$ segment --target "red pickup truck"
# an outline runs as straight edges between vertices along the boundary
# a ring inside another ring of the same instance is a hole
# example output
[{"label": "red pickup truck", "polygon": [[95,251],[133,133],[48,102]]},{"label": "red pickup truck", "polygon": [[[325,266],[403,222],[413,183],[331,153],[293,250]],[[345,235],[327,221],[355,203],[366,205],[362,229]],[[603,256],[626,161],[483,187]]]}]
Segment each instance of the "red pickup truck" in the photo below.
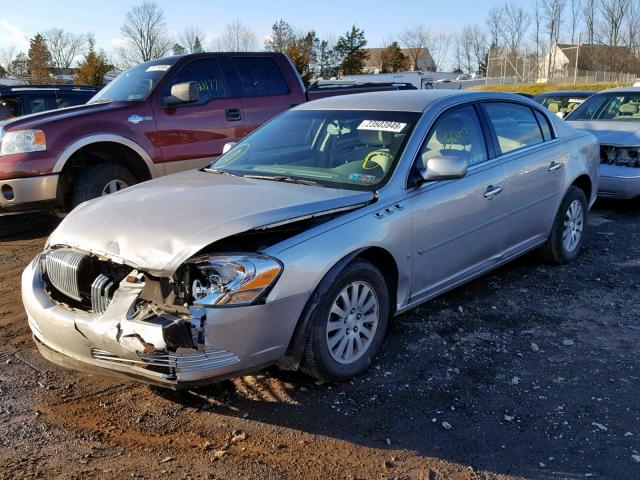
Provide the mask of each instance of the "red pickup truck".
[{"label": "red pickup truck", "polygon": [[[239,139],[284,110],[313,98],[330,95],[352,93],[367,90],[363,88],[318,89],[307,92],[298,74],[287,57],[279,53],[207,53],[170,57],[138,65],[124,72],[99,92],[85,105],[31,115],[0,123],[0,216],[37,210],[67,211],[83,201],[116,191],[138,182],[192,168],[200,168],[221,154],[225,144]],[[397,89],[392,84],[374,89]]]}]

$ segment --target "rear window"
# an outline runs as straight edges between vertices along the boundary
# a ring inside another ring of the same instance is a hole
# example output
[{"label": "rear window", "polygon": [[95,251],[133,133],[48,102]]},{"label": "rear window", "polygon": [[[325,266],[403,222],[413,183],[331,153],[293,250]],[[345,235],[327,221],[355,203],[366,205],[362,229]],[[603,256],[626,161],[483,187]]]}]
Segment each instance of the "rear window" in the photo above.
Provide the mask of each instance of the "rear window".
[{"label": "rear window", "polygon": [[247,96],[255,97],[260,96],[265,96],[284,95],[289,93],[289,87],[277,63],[273,58],[265,57],[235,57],[234,60],[245,91]]},{"label": "rear window", "polygon": [[501,151],[503,154],[543,142],[543,136],[539,125],[530,107],[514,103],[500,102],[491,102],[485,104],[488,115],[496,133]]}]

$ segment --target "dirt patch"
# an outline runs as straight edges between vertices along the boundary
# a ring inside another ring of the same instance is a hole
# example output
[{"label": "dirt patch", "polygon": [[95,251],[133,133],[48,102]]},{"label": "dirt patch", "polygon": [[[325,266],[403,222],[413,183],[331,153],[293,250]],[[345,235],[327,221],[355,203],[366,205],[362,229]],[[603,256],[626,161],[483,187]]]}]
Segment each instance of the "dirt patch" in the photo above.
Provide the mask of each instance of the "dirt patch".
[{"label": "dirt patch", "polygon": [[637,209],[619,204],[600,204],[592,214],[586,250],[577,263],[561,267],[545,266],[532,254],[395,319],[381,354],[368,374],[342,385],[318,385],[303,375],[274,369],[200,389],[177,393],[56,368],[40,357],[31,340],[20,300],[20,272],[41,247],[56,222],[48,217],[0,218],[0,451],[0,478],[149,478],[370,479],[374,478],[445,479],[583,478],[630,479],[640,478],[640,418],[637,399],[640,388],[640,234]]}]

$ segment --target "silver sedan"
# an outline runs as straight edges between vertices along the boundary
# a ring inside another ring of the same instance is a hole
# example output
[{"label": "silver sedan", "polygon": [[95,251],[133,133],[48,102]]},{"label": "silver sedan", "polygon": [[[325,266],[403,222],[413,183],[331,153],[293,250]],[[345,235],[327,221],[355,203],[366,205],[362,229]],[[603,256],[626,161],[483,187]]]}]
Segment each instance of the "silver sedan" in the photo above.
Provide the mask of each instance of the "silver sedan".
[{"label": "silver sedan", "polygon": [[324,381],[342,381],[367,370],[382,346],[388,323],[394,316],[537,248],[546,262],[563,263],[576,259],[583,243],[588,211],[595,198],[598,184],[598,146],[592,134],[577,131],[534,102],[517,95],[444,91],[399,91],[333,97],[305,104],[282,114],[230,149],[205,169],[163,177],[81,205],[67,216],[23,274],[23,300],[35,341],[44,357],[64,366],[126,377],[174,388],[215,381],[274,364],[291,369],[298,368]]}]

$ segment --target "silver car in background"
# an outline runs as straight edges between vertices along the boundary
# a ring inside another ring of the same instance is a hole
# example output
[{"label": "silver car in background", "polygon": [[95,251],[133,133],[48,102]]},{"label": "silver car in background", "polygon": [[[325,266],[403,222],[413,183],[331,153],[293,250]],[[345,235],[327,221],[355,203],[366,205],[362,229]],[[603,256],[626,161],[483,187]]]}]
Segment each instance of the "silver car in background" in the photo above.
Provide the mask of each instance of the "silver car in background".
[{"label": "silver car in background", "polygon": [[538,247],[544,259],[558,264],[575,260],[583,242],[588,210],[594,201],[598,182],[598,149],[594,136],[575,130],[534,102],[517,95],[479,92],[431,91],[400,91],[333,97],[301,105],[279,116],[236,145],[205,169],[163,177],[81,205],[67,216],[23,274],[23,299],[34,338],[43,356],[63,366],[129,377],[173,388],[196,385],[252,371],[274,363],[284,368],[298,368],[324,381],[343,381],[368,369],[382,344],[390,318]]},{"label": "silver car in background", "polygon": [[640,88],[624,87],[604,90],[592,96],[565,118],[573,127],[590,132],[598,138],[600,145],[600,183],[598,196],[619,199],[632,199],[640,196]]}]

